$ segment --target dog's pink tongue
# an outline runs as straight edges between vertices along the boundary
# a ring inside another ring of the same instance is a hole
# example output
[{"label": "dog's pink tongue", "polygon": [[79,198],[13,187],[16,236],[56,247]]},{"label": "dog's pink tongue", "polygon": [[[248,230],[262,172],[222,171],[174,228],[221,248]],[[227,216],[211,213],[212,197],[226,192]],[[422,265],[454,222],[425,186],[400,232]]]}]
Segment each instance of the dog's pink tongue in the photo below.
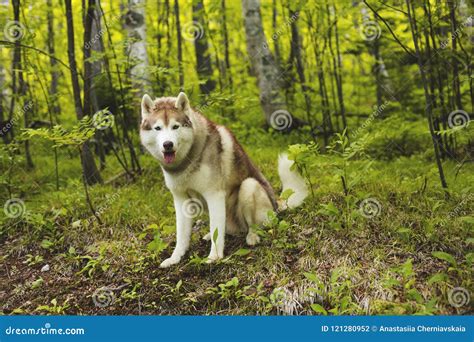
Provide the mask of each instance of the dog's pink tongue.
[{"label": "dog's pink tongue", "polygon": [[164,155],[165,162],[168,164],[172,163],[175,159],[175,152],[165,152]]}]

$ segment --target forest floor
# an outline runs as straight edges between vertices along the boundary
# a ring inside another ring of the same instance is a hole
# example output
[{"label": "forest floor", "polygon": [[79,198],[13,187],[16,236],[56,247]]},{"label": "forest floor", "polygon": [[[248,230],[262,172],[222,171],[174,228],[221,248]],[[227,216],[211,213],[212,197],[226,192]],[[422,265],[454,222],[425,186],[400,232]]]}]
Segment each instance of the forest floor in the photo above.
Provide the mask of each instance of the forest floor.
[{"label": "forest floor", "polygon": [[[314,194],[307,199],[302,207],[278,214],[261,232],[262,244],[253,248],[246,247],[244,238],[228,237],[226,241],[225,260],[210,265],[205,262],[210,243],[201,239],[206,233],[207,216],[203,213],[194,229],[190,250],[179,265],[166,269],[159,269],[159,262],[169,256],[174,245],[174,212],[171,196],[165,187],[159,167],[149,156],[142,156],[143,173],[131,182],[120,178],[109,184],[93,186],[90,190],[93,203],[100,212],[101,225],[88,212],[79,175],[78,161],[64,151],[60,153],[60,191],[55,191],[51,150],[44,146],[43,153],[34,156],[37,167],[33,172],[15,172],[13,192],[25,200],[25,213],[17,219],[3,219],[1,235],[0,300],[4,314],[192,314],[196,315],[259,314],[473,314],[472,307],[462,296],[473,292],[472,227],[472,186],[474,182],[474,164],[465,164],[459,171],[455,161],[444,161],[450,192],[448,199],[440,187],[434,161],[427,155],[401,156],[387,160],[356,160],[351,162],[348,177],[355,182],[346,196],[332,166],[339,161],[336,156],[322,156],[316,160]],[[275,167],[278,151],[286,147],[288,138],[272,138],[255,145],[248,140],[243,145],[277,190],[280,185]],[[367,213],[361,213],[361,202],[368,198],[377,204]],[[105,179],[117,173],[111,162],[104,171]]]}]

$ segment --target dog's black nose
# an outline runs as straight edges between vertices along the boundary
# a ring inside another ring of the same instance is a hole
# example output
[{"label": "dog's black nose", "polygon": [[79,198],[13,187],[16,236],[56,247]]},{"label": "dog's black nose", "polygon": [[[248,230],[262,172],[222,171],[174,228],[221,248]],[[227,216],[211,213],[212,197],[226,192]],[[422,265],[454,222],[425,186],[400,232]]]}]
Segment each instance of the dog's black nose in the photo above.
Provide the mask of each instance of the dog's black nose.
[{"label": "dog's black nose", "polygon": [[165,141],[163,144],[164,149],[167,151],[169,151],[173,149],[173,142],[169,141]]}]

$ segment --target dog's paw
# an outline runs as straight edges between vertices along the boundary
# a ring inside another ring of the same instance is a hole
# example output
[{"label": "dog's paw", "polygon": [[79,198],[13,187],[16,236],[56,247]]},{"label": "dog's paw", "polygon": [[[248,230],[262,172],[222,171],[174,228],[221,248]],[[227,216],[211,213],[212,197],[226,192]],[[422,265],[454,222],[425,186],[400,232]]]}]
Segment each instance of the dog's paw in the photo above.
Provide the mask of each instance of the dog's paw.
[{"label": "dog's paw", "polygon": [[211,252],[207,258],[207,261],[206,261],[208,264],[213,263],[221,259],[223,259],[223,253],[221,254],[216,253],[218,252]]},{"label": "dog's paw", "polygon": [[207,233],[203,238],[203,240],[210,241],[211,239],[211,233]]},{"label": "dog's paw", "polygon": [[260,243],[260,239],[259,235],[254,232],[249,232],[246,237],[246,242],[249,246],[253,246],[259,243]]},{"label": "dog's paw", "polygon": [[180,262],[180,258],[172,257],[169,258],[164,260],[160,265],[160,268],[167,268]]}]

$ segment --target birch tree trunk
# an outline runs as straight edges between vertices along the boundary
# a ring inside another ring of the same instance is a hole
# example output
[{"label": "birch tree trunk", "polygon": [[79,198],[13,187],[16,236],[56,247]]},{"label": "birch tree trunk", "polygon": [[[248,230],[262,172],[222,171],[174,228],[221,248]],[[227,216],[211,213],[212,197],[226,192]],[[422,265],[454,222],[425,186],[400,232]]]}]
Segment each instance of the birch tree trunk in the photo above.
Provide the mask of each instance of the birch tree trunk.
[{"label": "birch tree trunk", "polygon": [[146,33],[145,10],[145,0],[129,0],[129,7],[127,12],[124,17],[124,26],[128,34],[128,44],[127,53],[131,61],[131,67],[129,71],[133,88],[137,90],[142,94],[151,91],[151,85],[148,70],[149,63],[146,45]]},{"label": "birch tree trunk", "polygon": [[242,6],[248,53],[253,72],[256,76],[260,93],[260,103],[264,113],[266,120],[272,127],[279,129],[283,126],[279,125],[275,126],[275,113],[281,113],[286,112],[285,118],[289,124],[285,124],[284,130],[292,127],[294,122],[293,117],[287,112],[280,80],[281,76],[278,67],[270,50],[263,29],[259,0],[242,0]]}]

